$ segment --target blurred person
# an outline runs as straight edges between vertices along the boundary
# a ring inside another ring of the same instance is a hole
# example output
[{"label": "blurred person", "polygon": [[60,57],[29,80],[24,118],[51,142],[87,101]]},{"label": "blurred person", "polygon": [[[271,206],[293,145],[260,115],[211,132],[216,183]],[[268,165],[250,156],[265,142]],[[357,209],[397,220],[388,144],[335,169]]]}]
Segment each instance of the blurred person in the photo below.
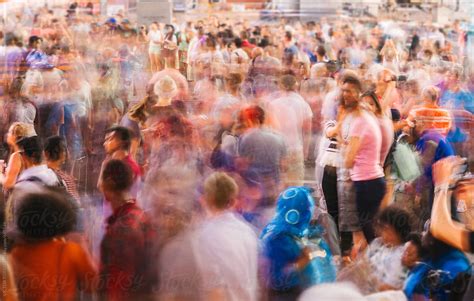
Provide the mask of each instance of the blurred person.
[{"label": "blurred person", "polygon": [[242,49],[243,41],[239,38],[235,38],[232,43],[231,46],[232,51],[230,57],[230,72],[240,72],[244,73],[246,72],[248,67],[249,57],[246,52]]},{"label": "blurred person", "polygon": [[249,181],[252,180],[259,183],[262,187],[262,195],[259,204],[254,204],[255,208],[268,206],[272,206],[280,188],[281,182],[281,173],[285,171],[285,164],[287,153],[287,147],[283,137],[279,134],[268,129],[265,125],[265,112],[260,106],[252,106],[243,109],[240,113],[240,119],[246,129],[240,136],[237,148],[238,159],[243,177]]},{"label": "blurred person", "polygon": [[141,193],[140,201],[144,204],[144,208],[155,211],[155,206],[168,199],[173,199],[177,201],[191,199],[196,201],[198,190],[198,186],[201,182],[202,178],[206,171],[199,143],[195,136],[195,130],[191,122],[186,118],[178,114],[174,114],[164,118],[157,124],[157,129],[153,134],[153,138],[157,143],[156,148],[152,149],[149,159],[149,166]]},{"label": "blurred person", "polygon": [[[258,254],[258,240],[252,228],[235,213],[230,211],[238,192],[238,187],[234,180],[224,173],[216,172],[207,177],[204,183],[204,191],[202,203],[206,216],[193,232],[193,251],[196,261],[198,274],[203,283],[199,293],[199,300],[258,300],[257,260]],[[231,265],[225,264],[232,261]]]},{"label": "blurred person", "polygon": [[73,230],[77,218],[75,210],[67,200],[67,196],[52,188],[45,187],[38,191],[25,194],[21,198],[13,200],[20,204],[16,212],[17,227],[22,239],[14,245],[10,255],[10,261],[12,265],[18,289],[20,300],[75,300],[80,296],[91,297],[95,289],[97,278],[96,268],[85,248],[79,244],[65,239],[65,235]]},{"label": "blurred person", "polygon": [[160,71],[162,69],[161,56],[161,51],[163,44],[163,36],[160,30],[157,22],[154,22],[149,25],[148,32],[144,29],[141,34],[146,35],[147,42],[149,42],[148,53],[150,61],[150,68],[152,73]]},{"label": "blurred person", "polygon": [[375,86],[375,91],[374,91],[378,98],[380,102],[383,111],[393,108],[400,110],[400,97],[396,88],[396,81],[397,79],[395,73],[388,69],[385,68],[377,73],[377,78]]},{"label": "blurred person", "polygon": [[170,24],[166,24],[164,28],[164,34],[161,53],[160,53],[164,60],[164,67],[167,68],[180,69],[177,65],[178,61],[177,58],[178,54],[177,39],[175,34],[175,30],[174,26]]},{"label": "blurred person", "polygon": [[415,122],[409,130],[411,143],[415,145],[420,157],[420,164],[422,176],[417,179],[414,183],[416,191],[413,206],[419,210],[418,219],[419,217],[420,227],[429,218],[432,208],[434,193],[434,188],[432,174],[432,165],[443,158],[451,156],[455,154],[454,150],[451,144],[439,131],[432,129],[423,130],[423,128],[420,129]]},{"label": "blurred person", "polygon": [[54,171],[58,177],[58,178],[63,184],[67,192],[78,202],[80,202],[80,198],[75,178],[69,174],[63,171],[63,166],[66,162],[68,158],[68,152],[66,142],[63,137],[57,136],[47,137],[44,147],[44,152],[46,164],[48,168]]},{"label": "blurred person", "polygon": [[463,88],[462,87],[462,67],[454,67],[446,74],[446,80],[441,84],[441,88],[440,105],[451,109],[463,109],[468,111],[474,114],[474,98],[471,92]]},{"label": "blurred person", "polygon": [[156,238],[152,224],[149,218],[136,203],[136,199],[132,195],[130,190],[134,182],[133,173],[129,165],[121,160],[111,159],[105,165],[101,175],[100,188],[107,202],[111,205],[113,212],[106,220],[107,228],[100,246],[100,271],[99,294],[102,300],[152,300],[153,296],[152,288],[156,279],[154,269],[154,248],[153,243]]},{"label": "blurred person", "polygon": [[372,221],[379,208],[386,190],[386,185],[381,160],[382,136],[379,124],[373,115],[363,110],[360,104],[360,92],[361,87],[360,82],[357,78],[347,77],[344,81],[342,88],[342,95],[346,110],[349,114],[344,118],[350,118],[346,139],[347,143],[343,155],[343,166],[350,169],[350,177],[354,184],[355,192],[355,199],[360,225],[364,236],[360,236],[361,232],[355,232],[355,236],[360,237],[354,240],[363,244],[356,247],[356,249],[363,245],[365,239],[369,244],[375,237]]},{"label": "blurred person", "polygon": [[295,77],[291,75],[283,75],[280,80],[280,86],[283,94],[276,99],[271,100],[268,104],[268,112],[271,119],[270,123],[278,132],[282,134],[288,149],[288,168],[285,173],[285,183],[298,183],[304,179],[304,161],[307,157],[309,152],[309,144],[311,137],[311,125],[313,114],[310,107],[301,96],[296,91],[297,82]]},{"label": "blurred person", "polygon": [[150,88],[146,89],[150,92],[153,92],[153,86],[157,83],[162,79],[167,76],[171,77],[175,82],[178,89],[178,93],[172,98],[175,100],[188,100],[190,95],[189,94],[189,86],[186,77],[182,75],[179,71],[173,68],[165,68],[160,71],[155,73],[149,81],[147,85]]},{"label": "blurred person", "polygon": [[373,294],[365,296],[360,293],[358,289],[351,284],[346,282],[341,283],[325,284],[314,286],[306,290],[298,300],[301,301],[309,301],[317,299],[325,300],[340,301],[348,300],[361,301],[378,301],[382,300],[387,301],[405,301],[406,299],[401,291],[387,291]]},{"label": "blurred person", "polygon": [[403,290],[405,294],[409,300],[422,300],[424,299],[421,279],[418,276],[418,272],[420,269],[424,269],[424,260],[428,251],[424,249],[422,242],[422,235],[416,232],[412,232],[409,236],[402,257],[402,265],[409,270],[407,277],[404,284]]},{"label": "blurred person", "polygon": [[34,131],[38,125],[39,119],[39,114],[37,106],[34,101],[30,100],[23,90],[24,82],[20,77],[13,79],[13,80],[8,88],[7,112],[8,116],[9,114],[7,122],[19,122],[27,124]]},{"label": "blurred person", "polygon": [[[334,220],[340,235],[340,246],[342,255],[347,261],[352,245],[352,237],[351,232],[360,230],[356,216],[356,206],[349,200],[353,199],[354,193],[354,189],[347,170],[340,164],[341,158],[340,158],[343,147],[343,139],[339,139],[339,135],[344,131],[347,133],[348,128],[348,123],[345,118],[346,113],[342,99],[341,88],[346,77],[357,75],[353,72],[347,70],[338,76],[337,86],[332,88],[324,97],[321,109],[321,115],[322,139],[319,146],[316,161],[315,176],[326,204],[329,213]],[[343,138],[348,135],[342,135]],[[346,206],[352,204],[355,206]]]},{"label": "blurred person", "polygon": [[24,169],[25,167],[22,159],[20,146],[16,143],[26,137],[28,137],[32,135],[30,127],[26,124],[22,123],[13,123],[10,127],[8,132],[6,141],[10,149],[10,155],[8,160],[8,164],[6,168],[5,173],[2,177],[2,184],[4,192],[6,192],[13,188],[16,182],[19,175]]},{"label": "blurred person", "polygon": [[[315,209],[314,201],[307,187],[300,187],[290,187],[283,191],[278,198],[275,215],[261,233],[260,238],[262,246],[261,251],[261,271],[268,300],[294,300],[307,288],[313,285],[334,281],[336,276],[333,265],[325,260],[332,258],[329,248],[325,243],[320,244],[311,241],[314,228],[310,223]],[[319,243],[323,241],[319,239]]]},{"label": "blurred person", "polygon": [[433,86],[428,86],[422,90],[422,94],[421,96],[423,103],[419,106],[413,108],[409,113],[407,119],[407,123],[412,123],[414,122],[419,126],[421,131],[426,130],[438,130],[442,135],[446,136],[451,129],[452,125],[451,115],[449,111],[439,106],[439,91],[437,87]]},{"label": "blurred person", "polygon": [[217,123],[224,128],[228,128],[232,122],[236,114],[242,106],[246,103],[240,89],[243,79],[242,75],[239,73],[230,73],[225,79],[225,93],[219,97],[213,105],[210,114],[216,123]]},{"label": "blurred person", "polygon": [[375,223],[378,236],[368,247],[366,255],[373,269],[373,271],[378,283],[376,289],[377,291],[394,290],[400,290],[406,278],[407,274],[402,264],[402,258],[405,248],[405,244],[408,240],[409,235],[411,231],[411,219],[408,212],[394,206],[389,206],[379,212],[375,219]]},{"label": "blurred person", "polygon": [[[11,262],[8,260],[7,249],[5,245],[0,249],[0,268],[2,272],[0,275],[0,280],[3,286],[0,295],[2,298],[2,300],[9,301],[18,301],[18,294],[15,280],[12,269]],[[2,205],[0,205],[0,239],[5,242],[7,238],[6,238],[4,233],[5,227],[5,207],[2,198]]]},{"label": "blurred person", "polygon": [[[139,166],[131,156],[130,153],[130,149],[132,136],[130,132],[127,128],[119,126],[108,128],[105,133],[105,137],[104,148],[107,156],[103,162],[101,168],[101,175],[105,166],[109,160],[121,160],[127,164],[131,169],[133,173],[133,181],[136,186],[141,180],[141,170]],[[99,189],[102,185],[100,181],[102,177],[100,176],[98,184]],[[139,191],[134,191],[134,195],[135,197]],[[136,190],[138,188],[135,186]]]},{"label": "blurred person", "polygon": [[[441,241],[434,238],[431,232],[427,231],[422,238],[422,247],[427,250],[426,256],[412,277],[416,279],[412,279],[413,284],[417,284],[414,291],[427,298],[434,298],[437,300],[460,300],[462,297],[467,287],[467,283],[466,279],[469,279],[472,269],[468,260],[464,253],[457,249],[448,245]],[[431,282],[427,279],[431,278]]]},{"label": "blurred person", "polygon": [[53,170],[49,169],[43,160],[43,147],[39,137],[37,136],[27,136],[16,142],[18,146],[18,151],[20,155],[21,165],[21,173],[17,176],[15,184],[7,202],[7,225],[8,231],[14,231],[15,223],[14,219],[18,206],[17,199],[20,199],[20,196],[25,193],[38,191],[42,186],[57,187],[61,187],[62,183]]},{"label": "blurred person", "polygon": [[[367,91],[361,95],[361,101],[367,106],[367,110],[374,114],[379,125],[382,136],[382,141],[380,157],[380,162],[386,175],[391,175],[391,167],[387,159],[388,156],[394,142],[395,132],[394,125],[392,121],[392,112],[382,108],[378,98],[374,91]],[[394,184],[391,178],[387,178],[387,188],[386,193],[381,205],[383,207],[387,206],[392,200]]]}]

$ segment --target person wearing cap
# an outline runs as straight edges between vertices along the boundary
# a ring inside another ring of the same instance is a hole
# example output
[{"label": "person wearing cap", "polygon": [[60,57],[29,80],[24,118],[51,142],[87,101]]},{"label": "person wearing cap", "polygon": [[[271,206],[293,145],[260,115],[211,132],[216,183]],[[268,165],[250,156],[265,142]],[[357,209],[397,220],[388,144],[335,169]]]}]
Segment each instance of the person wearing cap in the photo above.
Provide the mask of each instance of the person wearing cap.
[{"label": "person wearing cap", "polygon": [[157,125],[160,121],[176,113],[173,104],[173,99],[178,93],[178,88],[175,82],[171,76],[166,75],[154,84],[153,88],[153,92],[157,99],[156,103],[150,108],[150,115],[147,120],[146,124],[146,128],[153,131],[153,127]]},{"label": "person wearing cap", "polygon": [[[174,96],[173,100],[187,100],[189,97],[189,90],[188,81],[185,76],[182,75],[179,70],[172,68],[165,68],[160,71],[155,73],[149,81],[147,85],[147,91],[152,92],[154,88],[154,85],[164,78],[168,76],[174,80],[176,84],[178,89],[178,93]],[[152,93],[155,94],[157,93]]]}]

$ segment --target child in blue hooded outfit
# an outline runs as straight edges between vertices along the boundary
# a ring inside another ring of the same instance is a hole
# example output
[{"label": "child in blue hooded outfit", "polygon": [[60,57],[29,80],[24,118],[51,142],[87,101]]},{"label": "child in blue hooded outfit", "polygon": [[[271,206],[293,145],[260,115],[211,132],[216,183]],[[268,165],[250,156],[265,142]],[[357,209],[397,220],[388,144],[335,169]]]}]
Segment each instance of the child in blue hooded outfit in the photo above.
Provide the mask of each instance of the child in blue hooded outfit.
[{"label": "child in blue hooded outfit", "polygon": [[321,237],[322,233],[320,227],[311,225],[311,221],[315,207],[313,199],[307,187],[290,187],[281,193],[277,201],[276,214],[269,224],[265,227],[260,237],[262,245],[262,269],[270,300],[295,300],[304,289],[316,284],[335,281],[336,273],[329,247]]}]

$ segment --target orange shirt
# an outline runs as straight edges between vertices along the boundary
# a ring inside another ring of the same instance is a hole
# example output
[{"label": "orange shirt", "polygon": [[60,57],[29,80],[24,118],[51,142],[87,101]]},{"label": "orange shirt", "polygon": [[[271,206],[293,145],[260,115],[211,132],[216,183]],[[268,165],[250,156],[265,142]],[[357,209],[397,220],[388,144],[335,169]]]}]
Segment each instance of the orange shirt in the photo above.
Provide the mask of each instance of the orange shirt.
[{"label": "orange shirt", "polygon": [[419,107],[416,107],[411,110],[408,117],[409,120],[416,123],[417,127],[420,127],[424,130],[428,130],[433,129],[438,131],[442,134],[446,136],[450,130],[452,125],[452,119],[449,111],[440,107],[436,105],[430,105],[426,104]]},{"label": "orange shirt", "polygon": [[57,239],[52,240],[16,245],[13,249],[10,255],[10,261],[12,266],[20,300],[29,301],[41,301],[74,300],[78,291],[79,286],[90,293],[94,288],[97,275],[97,272],[88,254],[79,244],[72,242],[67,242]]}]

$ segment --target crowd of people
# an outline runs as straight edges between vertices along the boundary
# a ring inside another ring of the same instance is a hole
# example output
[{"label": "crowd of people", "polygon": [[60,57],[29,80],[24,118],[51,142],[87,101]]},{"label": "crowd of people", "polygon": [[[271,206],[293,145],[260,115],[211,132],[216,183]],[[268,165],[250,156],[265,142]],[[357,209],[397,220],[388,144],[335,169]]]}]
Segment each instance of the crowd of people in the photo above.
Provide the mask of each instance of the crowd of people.
[{"label": "crowd of people", "polygon": [[131,21],[122,11],[106,19],[91,10],[71,5],[65,14],[43,8],[13,12],[2,20],[0,35],[0,163],[2,246],[0,253],[2,300],[263,300],[474,300],[471,260],[474,249],[473,147],[474,77],[470,71],[465,24],[457,21],[442,28],[422,21],[415,25],[387,20],[328,19],[306,22],[282,20],[277,23],[256,23],[213,17],[203,20],[142,25]]}]

